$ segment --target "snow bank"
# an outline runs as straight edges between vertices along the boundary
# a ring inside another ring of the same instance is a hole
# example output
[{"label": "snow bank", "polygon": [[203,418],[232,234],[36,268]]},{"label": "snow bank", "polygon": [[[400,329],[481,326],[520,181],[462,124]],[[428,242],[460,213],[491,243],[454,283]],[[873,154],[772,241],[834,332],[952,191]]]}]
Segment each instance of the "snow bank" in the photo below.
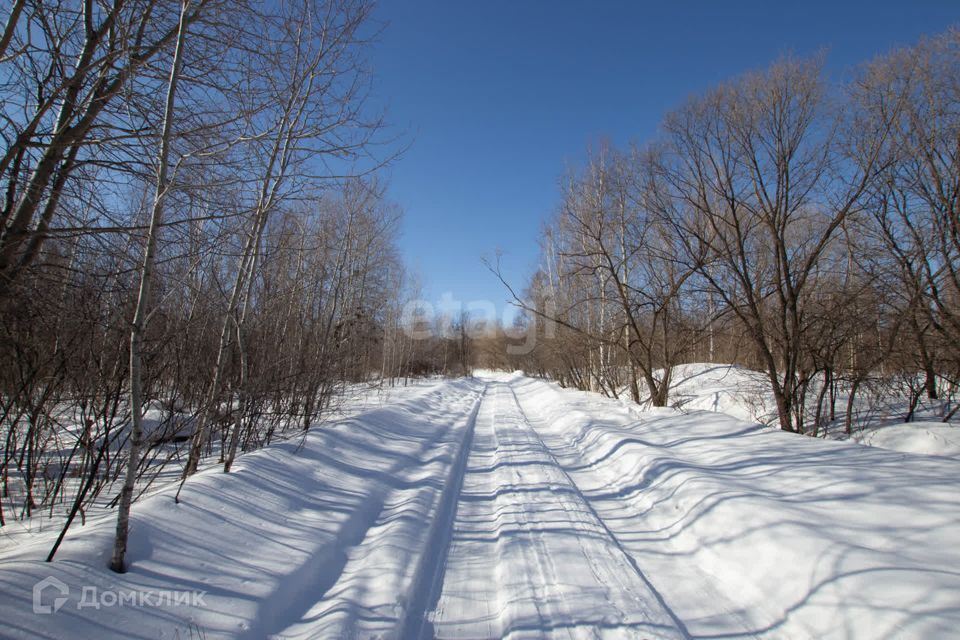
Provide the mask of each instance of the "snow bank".
[{"label": "snow bank", "polygon": [[917,421],[913,422],[879,427],[856,435],[855,440],[867,445],[903,452],[954,457],[960,458],[960,427],[942,422]]},{"label": "snow bank", "polygon": [[[734,365],[691,363],[674,367],[670,399],[671,406],[687,411],[703,410],[724,413],[740,420],[776,426],[776,406],[769,389],[766,374]],[[954,425],[923,420],[910,423],[891,424],[885,413],[867,412],[875,414],[868,424],[853,435],[852,440],[860,444],[902,452],[944,456],[960,458],[960,430]],[[825,437],[841,440],[848,439],[839,421],[823,430]],[[901,402],[893,402],[887,413],[902,414]],[[838,398],[838,405],[845,408],[847,395],[843,394]],[[869,402],[867,394],[861,391],[861,401]],[[858,414],[862,407],[856,407]]]},{"label": "snow bank", "polygon": [[702,363],[677,365],[673,370],[670,394],[670,405],[685,411],[702,410],[725,413],[743,421],[766,423],[776,419],[776,407],[769,389],[769,381],[764,373],[733,365]]},{"label": "snow bank", "polygon": [[[470,381],[449,382],[415,397],[312,432],[302,442],[288,441],[242,457],[228,476],[216,470],[198,474],[187,482],[178,505],[173,502],[174,486],[133,505],[129,558],[131,570],[122,576],[107,571],[114,524],[109,517],[72,530],[52,565],[42,562],[53,540],[46,534],[0,555],[0,615],[3,637],[56,638],[101,637],[145,638],[298,637],[320,633],[329,637],[368,637],[401,629],[428,566],[438,514],[451,507],[471,435],[482,384]],[[40,596],[39,605],[53,607],[62,590],[68,590],[56,613],[34,613],[32,588],[46,577],[55,579]]]},{"label": "snow bank", "polygon": [[636,415],[612,401],[574,391],[563,392],[543,382],[529,380],[516,389],[522,405],[546,443],[592,505],[645,572],[692,636],[760,636],[778,638],[921,638],[954,636],[960,625],[960,498],[956,488],[960,461],[892,452],[848,443],[807,438],[749,424],[723,414],[698,411],[683,415]]}]

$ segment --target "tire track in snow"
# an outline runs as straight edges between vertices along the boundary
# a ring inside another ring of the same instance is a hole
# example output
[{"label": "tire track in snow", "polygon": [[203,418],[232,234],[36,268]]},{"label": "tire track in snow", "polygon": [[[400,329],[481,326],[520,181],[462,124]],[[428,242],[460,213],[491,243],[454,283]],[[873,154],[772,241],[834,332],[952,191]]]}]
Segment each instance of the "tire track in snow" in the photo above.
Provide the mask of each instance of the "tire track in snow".
[{"label": "tire track in snow", "polygon": [[467,461],[472,448],[478,412],[487,392],[486,384],[479,395],[471,412],[466,434],[462,442],[455,462],[445,483],[437,515],[431,526],[431,532],[413,582],[411,599],[405,611],[399,638],[411,638],[432,637],[432,630],[427,619],[428,610],[437,605],[450,542],[450,537],[467,466]]},{"label": "tire track in snow", "polygon": [[510,391],[520,413],[540,445],[566,479],[579,498],[603,529],[634,571],[641,579],[663,609],[670,617],[686,639],[692,637],[683,621],[675,614],[661,594],[647,577],[634,558],[623,545],[619,539],[596,510],[591,502],[583,493],[577,484],[559,461],[550,448],[546,445],[523,409],[514,389],[510,386]]},{"label": "tire track in snow", "polygon": [[578,491],[537,436],[507,383],[493,382],[489,388],[477,418],[474,449],[470,457],[454,525],[441,594],[431,620],[435,637],[593,637],[601,633],[630,637],[688,637],[681,622],[670,613]]}]

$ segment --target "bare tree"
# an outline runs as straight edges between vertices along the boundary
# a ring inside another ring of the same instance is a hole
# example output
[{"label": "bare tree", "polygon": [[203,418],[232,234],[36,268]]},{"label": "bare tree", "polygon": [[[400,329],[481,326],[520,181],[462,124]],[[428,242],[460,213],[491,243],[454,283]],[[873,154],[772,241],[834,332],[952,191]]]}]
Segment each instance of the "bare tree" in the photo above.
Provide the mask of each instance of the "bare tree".
[{"label": "bare tree", "polygon": [[800,430],[794,411],[810,378],[804,348],[811,325],[808,301],[824,271],[824,259],[846,218],[857,212],[860,198],[878,174],[880,153],[886,135],[882,127],[863,149],[858,162],[845,161],[840,133],[840,115],[832,110],[821,75],[820,62],[784,60],[763,73],[752,74],[693,101],[669,117],[666,126],[671,156],[661,170],[677,204],[675,219],[689,256],[699,263],[698,272],[725,306],[743,323],[760,354],[776,401],[781,429]]},{"label": "bare tree", "polygon": [[[898,306],[912,340],[913,363],[907,366],[924,373],[924,391],[930,400],[938,397],[937,376],[948,375],[955,380],[960,368],[960,315],[957,310],[960,299],[960,131],[960,118],[955,107],[960,97],[960,31],[952,30],[943,35],[880,58],[866,67],[859,85],[857,98],[864,115],[863,128],[868,130],[887,119],[894,124],[884,149],[889,160],[884,173],[866,199],[872,215],[862,232],[874,236],[886,250],[881,259],[872,262],[873,272],[897,284]],[[891,114],[890,104],[900,107]]]},{"label": "bare tree", "polygon": [[365,122],[358,101],[362,101],[361,89],[365,73],[357,57],[361,26],[369,15],[370,6],[363,1],[318,5],[308,0],[282,6],[268,21],[273,28],[266,32],[274,39],[263,42],[264,59],[252,69],[260,80],[267,83],[266,97],[277,102],[251,109],[251,129],[255,132],[256,156],[250,157],[257,195],[249,214],[243,245],[221,327],[219,345],[204,411],[200,417],[184,474],[184,479],[196,471],[211,422],[220,406],[230,407],[231,397],[222,405],[221,390],[228,353],[231,348],[239,348],[241,395],[247,383],[244,329],[251,292],[260,257],[262,237],[271,215],[275,213],[280,202],[297,188],[296,178],[309,176],[309,163],[315,164],[325,156],[356,154],[363,151],[378,124]]},{"label": "bare tree", "polygon": [[[2,133],[6,145],[0,157],[0,179],[4,184],[4,197],[0,211],[0,300],[8,297],[11,285],[36,258],[58,211],[66,188],[91,149],[123,135],[112,128],[124,120],[122,104],[131,81],[152,60],[170,47],[179,32],[179,12],[172,4],[149,0],[116,0],[112,2],[16,3],[10,15],[3,35],[5,48],[13,45],[19,53],[0,62],[6,67]],[[196,20],[213,0],[196,0],[185,19],[188,25]]]}]

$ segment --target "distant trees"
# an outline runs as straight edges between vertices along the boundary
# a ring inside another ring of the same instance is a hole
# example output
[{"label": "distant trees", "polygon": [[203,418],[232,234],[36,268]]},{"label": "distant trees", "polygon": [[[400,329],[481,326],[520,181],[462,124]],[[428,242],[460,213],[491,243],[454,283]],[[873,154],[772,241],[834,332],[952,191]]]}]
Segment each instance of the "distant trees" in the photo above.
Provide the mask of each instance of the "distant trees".
[{"label": "distant trees", "polygon": [[603,389],[615,395],[624,381],[634,401],[640,402],[640,381],[655,406],[663,406],[667,399],[671,369],[689,345],[678,339],[678,332],[693,321],[679,302],[695,269],[676,259],[674,238],[653,194],[652,159],[639,151],[621,155],[605,149],[590,161],[583,175],[571,177],[564,190],[562,206],[546,237],[549,264],[545,284],[557,301],[556,313],[548,317],[592,345],[584,374],[592,388]]},{"label": "distant trees", "polygon": [[[560,303],[553,317],[565,329],[536,352],[534,368],[569,383],[615,395],[629,388],[633,399],[666,404],[672,366],[705,352],[765,370],[783,430],[813,433],[836,414],[837,385],[844,382],[849,395],[880,369],[902,372],[904,381],[922,377],[924,393],[935,399],[942,385],[956,392],[960,250],[957,209],[960,186],[960,115],[957,111],[960,33],[952,31],[867,64],[843,87],[829,85],[819,60],[784,59],[762,72],[748,74],[693,99],[667,116],[661,136],[649,146],[624,153],[608,149],[589,158],[582,173],[565,183],[559,214],[545,235],[541,269],[531,283],[529,301],[545,290]],[[647,382],[641,395],[631,376]]]}]

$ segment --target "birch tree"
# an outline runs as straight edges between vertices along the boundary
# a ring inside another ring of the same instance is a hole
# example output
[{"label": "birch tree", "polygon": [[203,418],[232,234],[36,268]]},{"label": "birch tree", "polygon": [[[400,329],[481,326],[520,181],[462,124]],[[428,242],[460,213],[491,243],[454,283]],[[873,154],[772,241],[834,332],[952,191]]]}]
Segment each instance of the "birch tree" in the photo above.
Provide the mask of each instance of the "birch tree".
[{"label": "birch tree", "polygon": [[[220,337],[204,409],[200,416],[184,473],[184,479],[196,471],[211,425],[220,409],[230,410],[234,398],[221,398],[227,360],[231,350],[236,348],[240,362],[237,388],[242,396],[248,383],[244,331],[250,296],[259,263],[263,231],[283,200],[295,194],[304,178],[317,178],[330,169],[324,157],[348,159],[363,152],[379,125],[366,119],[363,109],[365,71],[358,51],[362,36],[360,29],[369,16],[370,6],[362,1],[320,3],[302,0],[280,6],[278,13],[267,18],[267,38],[262,44],[263,56],[252,64],[247,82],[267,85],[253,96],[267,96],[269,103],[247,107],[254,151],[248,156],[256,192],[242,235],[243,243],[220,329]],[[234,429],[240,429],[235,417]]]},{"label": "birch tree", "polygon": [[127,467],[118,505],[117,528],[110,567],[114,571],[122,574],[125,570],[125,558],[129,528],[129,515],[138,468],[140,463],[143,433],[142,419],[143,413],[142,361],[143,337],[151,302],[151,291],[158,239],[163,218],[165,201],[171,182],[169,178],[171,146],[177,87],[181,71],[191,0],[182,0],[177,35],[172,58],[164,108],[159,150],[157,158],[157,175],[138,293],[131,327],[130,344],[130,403],[131,421]]},{"label": "birch tree", "polygon": [[[6,98],[2,107],[3,118],[0,127],[5,145],[0,154],[0,181],[4,196],[0,208],[0,300],[4,300],[24,269],[36,260],[55,218],[60,214],[61,200],[77,169],[91,155],[102,154],[104,141],[120,139],[111,128],[124,119],[122,102],[133,78],[177,39],[180,19],[175,5],[154,0],[115,0],[109,3],[79,1],[58,3],[18,2],[13,5],[2,37],[3,51],[16,50],[1,58]],[[188,25],[200,17],[209,0],[198,0],[184,19]]]}]

